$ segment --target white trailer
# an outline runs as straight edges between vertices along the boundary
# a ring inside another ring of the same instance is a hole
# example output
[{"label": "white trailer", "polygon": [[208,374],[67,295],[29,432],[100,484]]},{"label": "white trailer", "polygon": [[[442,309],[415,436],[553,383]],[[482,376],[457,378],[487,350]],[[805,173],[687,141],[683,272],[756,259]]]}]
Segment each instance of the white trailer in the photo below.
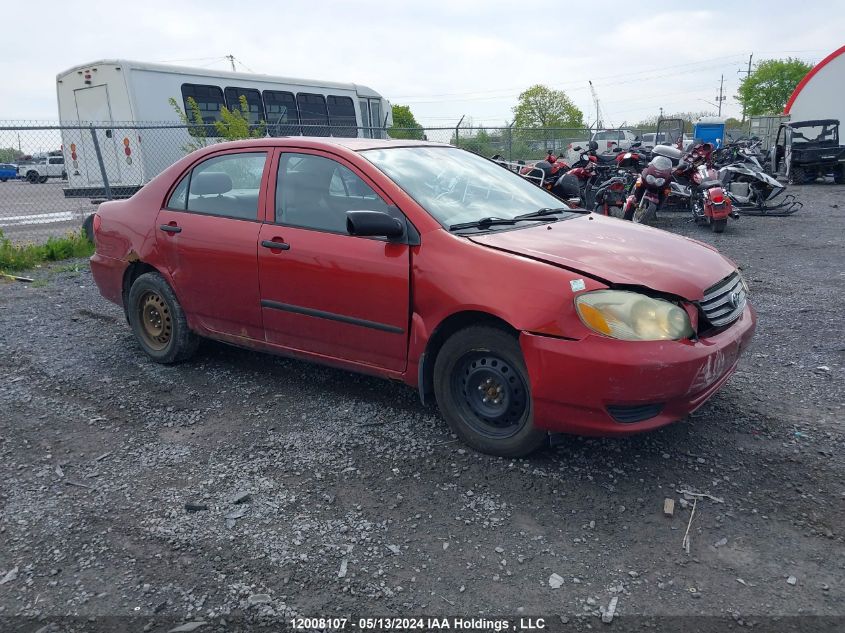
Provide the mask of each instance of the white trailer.
[{"label": "white trailer", "polygon": [[[119,60],[101,60],[72,68],[57,75],[57,96],[68,179],[67,197],[105,197],[107,185],[113,197],[129,196],[196,145],[216,141],[213,123],[221,119],[221,107],[239,107],[241,94],[247,99],[250,123],[265,122],[267,135],[353,136],[382,137],[392,122],[391,104],[375,90],[358,84],[319,81]],[[189,112],[188,99],[193,98],[198,104],[205,126],[185,127],[169,101],[172,97],[184,112]]]}]

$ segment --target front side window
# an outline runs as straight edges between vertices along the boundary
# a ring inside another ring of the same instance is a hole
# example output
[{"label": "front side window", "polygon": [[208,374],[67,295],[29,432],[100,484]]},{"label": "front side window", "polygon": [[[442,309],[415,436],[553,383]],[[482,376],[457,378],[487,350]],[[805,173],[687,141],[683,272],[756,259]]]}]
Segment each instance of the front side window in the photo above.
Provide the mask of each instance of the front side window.
[{"label": "front side window", "polygon": [[[485,158],[461,149],[446,147],[394,147],[359,152],[412,197],[431,215],[445,227],[466,222],[474,222],[487,217],[510,219],[518,215],[534,213],[543,208],[567,208],[558,198],[520,176]],[[533,222],[520,222],[515,228],[531,226]],[[573,217],[568,214],[551,216],[555,219]],[[497,230],[511,227],[493,226],[489,230]]]},{"label": "front side window", "polygon": [[303,134],[311,136],[329,136],[328,117],[325,98],[319,94],[297,93],[297,103],[303,128]]},{"label": "front side window", "polygon": [[[267,154],[263,152],[247,152],[214,157],[202,162],[192,170],[190,177],[187,204],[187,210],[198,213],[250,220],[257,220],[259,194]],[[174,191],[171,201],[178,205],[178,199],[173,200],[182,184]]]},{"label": "front side window", "polygon": [[336,161],[320,156],[291,153],[281,155],[277,177],[275,222],[287,225],[338,233],[346,233],[346,212],[352,210],[371,210],[388,211],[388,205],[373,189],[351,170]]},{"label": "front side window", "polygon": [[[225,105],[223,91],[217,86],[189,84],[183,84],[181,88],[183,100],[184,111],[192,125],[189,129],[189,133],[194,136],[216,136],[216,130],[213,123],[221,120],[221,108]],[[191,106],[190,100],[195,101],[201,117],[205,124],[204,128],[195,126],[194,110]]]},{"label": "front side window", "polygon": [[62,157],[55,157],[49,159],[49,164],[64,164],[64,158]]},{"label": "front side window", "polygon": [[240,96],[245,97],[247,104],[247,114],[249,125],[257,125],[265,120],[263,105],[261,95],[259,91],[255,89],[249,89],[234,87],[227,87],[224,92],[227,107],[230,111],[234,109],[241,109]]}]

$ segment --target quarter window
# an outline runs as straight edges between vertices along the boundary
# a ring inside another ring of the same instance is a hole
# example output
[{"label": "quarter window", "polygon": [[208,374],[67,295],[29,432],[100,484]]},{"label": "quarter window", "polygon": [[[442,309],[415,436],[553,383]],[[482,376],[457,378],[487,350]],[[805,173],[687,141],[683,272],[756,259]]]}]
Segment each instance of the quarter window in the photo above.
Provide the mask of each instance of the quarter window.
[{"label": "quarter window", "polygon": [[337,233],[346,233],[346,212],[350,210],[373,210],[388,211],[389,207],[377,193],[350,169],[331,159],[312,155],[288,153],[283,155],[280,161],[277,177],[276,204],[275,218],[277,223]]},{"label": "quarter window", "polygon": [[357,123],[353,99],[347,97],[330,95],[326,98],[328,110],[329,120],[332,130],[333,136],[350,137],[357,137]]},{"label": "quarter window", "polygon": [[261,95],[259,91],[255,89],[249,89],[234,87],[227,87],[224,93],[228,110],[241,109],[240,98],[242,96],[246,97],[248,111],[247,114],[250,125],[257,125],[264,120],[264,110]]},{"label": "quarter window", "polygon": [[[259,193],[267,154],[263,152],[250,152],[219,156],[206,160],[192,170],[190,177],[187,210],[210,215],[252,220],[257,219]],[[171,202],[178,204],[177,194],[181,186],[181,182],[171,197]]]},{"label": "quarter window", "polygon": [[202,119],[205,124],[204,128],[193,125],[189,128],[189,133],[193,136],[216,136],[216,131],[213,122],[221,120],[221,109],[225,102],[223,92],[218,86],[189,84],[183,84],[181,88],[183,99],[184,111],[190,122],[194,123],[193,110],[189,104],[189,98],[193,99],[196,103]]},{"label": "quarter window", "polygon": [[182,211],[186,210],[187,202],[187,194],[190,174],[186,174],[179,183],[172,193],[166,204],[166,208],[173,210],[178,210]]},{"label": "quarter window", "polygon": [[300,134],[299,115],[296,99],[292,92],[276,91],[264,91],[263,95],[268,132],[270,136],[287,136]]},{"label": "quarter window", "polygon": [[303,134],[313,136],[329,136],[328,117],[325,98],[319,94],[298,93],[297,100],[301,121],[303,128]]}]

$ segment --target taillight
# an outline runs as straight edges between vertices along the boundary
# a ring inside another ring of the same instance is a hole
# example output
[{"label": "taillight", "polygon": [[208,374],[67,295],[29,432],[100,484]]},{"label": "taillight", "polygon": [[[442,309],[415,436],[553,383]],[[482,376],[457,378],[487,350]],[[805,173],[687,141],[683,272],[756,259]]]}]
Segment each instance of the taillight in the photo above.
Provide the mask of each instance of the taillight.
[{"label": "taillight", "polygon": [[721,189],[711,189],[710,192],[710,198],[713,203],[719,204],[725,201],[725,197]]}]

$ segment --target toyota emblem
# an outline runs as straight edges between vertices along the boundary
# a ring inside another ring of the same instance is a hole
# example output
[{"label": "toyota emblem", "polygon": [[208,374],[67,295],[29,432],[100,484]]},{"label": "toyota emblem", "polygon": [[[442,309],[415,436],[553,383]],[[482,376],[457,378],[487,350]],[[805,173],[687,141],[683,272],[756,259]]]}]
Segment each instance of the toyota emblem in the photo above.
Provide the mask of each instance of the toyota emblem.
[{"label": "toyota emblem", "polygon": [[735,309],[739,307],[741,302],[741,293],[738,291],[734,291],[730,296],[729,301],[732,307]]}]

